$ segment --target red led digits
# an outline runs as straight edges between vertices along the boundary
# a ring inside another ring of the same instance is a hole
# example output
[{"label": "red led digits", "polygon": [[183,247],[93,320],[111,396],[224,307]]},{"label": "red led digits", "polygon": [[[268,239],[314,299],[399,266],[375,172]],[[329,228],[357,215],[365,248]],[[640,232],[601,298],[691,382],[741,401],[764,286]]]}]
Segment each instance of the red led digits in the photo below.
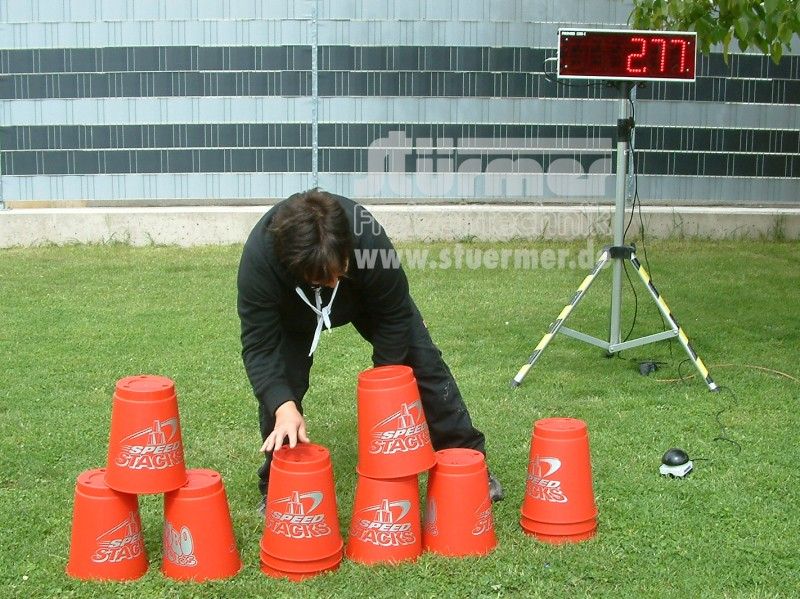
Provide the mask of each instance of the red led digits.
[{"label": "red led digits", "polygon": [[659,73],[663,73],[666,72],[667,41],[662,38],[653,38],[651,41],[655,44],[659,45],[660,47]]},{"label": "red led digits", "polygon": [[597,30],[580,30],[563,28],[559,30],[558,73],[559,78],[603,79],[610,80],[661,80],[694,81],[696,66],[696,32]]},{"label": "red led digits", "polygon": [[630,40],[632,44],[640,44],[639,53],[632,52],[628,55],[626,63],[626,69],[627,73],[636,74],[646,73],[646,66],[638,67],[633,66],[633,61],[637,59],[644,59],[646,55],[647,45],[647,40],[641,37],[634,37]]},{"label": "red led digits", "polygon": [[688,47],[688,41],[684,39],[671,39],[669,44],[680,45],[680,53],[679,72],[683,74],[686,70],[687,57]]}]

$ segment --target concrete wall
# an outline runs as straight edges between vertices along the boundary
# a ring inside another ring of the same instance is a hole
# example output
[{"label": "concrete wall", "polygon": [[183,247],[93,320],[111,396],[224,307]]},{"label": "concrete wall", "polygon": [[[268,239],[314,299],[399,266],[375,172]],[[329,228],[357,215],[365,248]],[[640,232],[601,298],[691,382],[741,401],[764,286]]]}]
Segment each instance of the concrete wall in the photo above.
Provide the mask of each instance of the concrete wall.
[{"label": "concrete wall", "polygon": [[[92,243],[125,243],[133,245],[169,245],[188,246],[242,243],[265,210],[263,206],[243,207],[83,208],[45,209],[17,209],[0,211],[0,248],[49,244]],[[517,206],[419,206],[371,205],[370,209],[395,241],[500,241],[518,239],[581,239],[594,236],[600,246],[612,241],[612,208],[603,206],[582,207],[521,205]],[[800,208],[775,208],[647,207],[641,211],[648,238],[702,237],[716,239],[764,238],[800,240]],[[638,217],[633,229],[638,232]]]}]

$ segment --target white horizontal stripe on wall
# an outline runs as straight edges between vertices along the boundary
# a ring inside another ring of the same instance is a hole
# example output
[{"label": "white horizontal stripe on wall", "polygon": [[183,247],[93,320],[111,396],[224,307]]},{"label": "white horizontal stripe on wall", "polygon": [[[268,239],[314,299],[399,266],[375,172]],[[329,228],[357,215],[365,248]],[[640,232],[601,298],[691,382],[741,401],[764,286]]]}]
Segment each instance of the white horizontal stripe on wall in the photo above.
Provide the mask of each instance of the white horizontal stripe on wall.
[{"label": "white horizontal stripe on wall", "polygon": [[[557,48],[557,29],[564,27],[626,28],[627,15],[620,21],[611,22],[584,20],[568,17],[564,20],[548,21],[540,15],[535,23],[524,19],[509,22],[487,21],[451,21],[337,20],[319,19],[319,45],[385,46],[392,45],[482,47],[480,46]],[[784,55],[800,54],[799,37],[795,36],[791,50],[784,49]],[[757,49],[749,48],[745,54],[762,55]],[[722,44],[711,47],[712,52],[721,53]],[[739,50],[734,43],[732,50]]]},{"label": "white horizontal stripe on wall", "polygon": [[[0,23],[0,49],[71,48],[183,45],[212,46],[256,46],[311,45],[311,19],[285,19],[281,20],[247,20],[213,21],[186,20],[34,23]],[[624,27],[623,23],[612,24],[569,20],[553,22],[431,21],[389,20],[367,21],[327,20],[319,19],[318,24],[318,44],[323,45],[394,46],[523,47],[556,48],[558,27],[581,26]],[[784,50],[785,55],[800,55],[797,35],[791,50]],[[758,50],[751,48],[745,54],[761,55]],[[713,46],[712,51],[721,53],[721,46]]]},{"label": "white horizontal stripe on wall", "polygon": [[[299,45],[311,43],[310,27],[315,4],[319,13],[319,43],[325,45],[515,46],[556,47],[556,30],[562,26],[625,27],[633,4],[627,1],[543,0],[0,0],[0,48],[53,48],[158,45]],[[794,43],[791,55],[800,52]]]},{"label": "white horizontal stripe on wall", "polygon": [[0,0],[0,21],[12,23],[19,22],[51,23],[56,22],[188,20],[310,19],[314,2],[318,4],[320,18],[334,20],[406,20],[506,22],[543,20],[554,21],[624,23],[631,9],[629,2],[587,2],[583,0],[294,0]]},{"label": "white horizontal stripe on wall", "polygon": [[545,22],[625,24],[633,6],[630,2],[615,1],[557,0],[409,0],[397,2],[393,0],[320,0],[320,20],[372,21],[416,21],[491,22],[504,23]]},{"label": "white horizontal stripe on wall", "polygon": [[[320,188],[361,200],[377,198],[401,202],[411,200],[423,203],[427,201],[473,199],[485,202],[514,203],[535,203],[541,201],[553,203],[610,205],[614,203],[614,175],[605,176],[606,192],[603,196],[574,194],[567,196],[558,190],[570,188],[571,175],[541,174],[541,188],[524,196],[517,194],[491,197],[481,194],[454,194],[452,190],[470,190],[474,174],[466,174],[460,182],[457,175],[447,175],[425,174],[408,174],[405,180],[387,178],[381,186],[380,178],[369,181],[366,174],[321,172],[318,179]],[[758,199],[758,204],[796,204],[798,197],[797,179],[779,178],[718,177],[639,175],[638,180],[640,196],[652,200],[657,198],[660,205],[751,205]],[[502,179],[511,180],[511,186],[521,185],[524,175],[515,179],[503,173],[495,183],[497,189],[502,189]],[[528,175],[530,183],[537,183],[536,175]]]},{"label": "white horizontal stripe on wall", "polygon": [[315,0],[0,0],[0,22],[44,22],[135,21],[213,20],[310,19]]},{"label": "white horizontal stripe on wall", "polygon": [[[312,97],[284,98],[278,97],[173,97],[169,98],[121,98],[26,100],[0,101],[0,126],[38,125],[244,123],[310,123]],[[320,98],[320,123],[414,123],[495,124],[518,123],[526,124],[549,123],[592,125],[612,125],[616,122],[618,106],[614,100],[539,99],[410,98]],[[637,106],[637,123],[641,126],[735,127],[749,129],[800,129],[800,112],[795,105],[781,105],[721,103],[691,103],[667,101],[638,101]]]},{"label": "white horizontal stripe on wall", "polygon": [[5,202],[44,201],[71,201],[94,200],[110,201],[159,200],[193,200],[198,205],[228,203],[232,200],[260,200],[266,198],[284,198],[294,193],[308,189],[313,186],[311,173],[195,173],[191,174],[151,174],[91,175],[72,176],[64,175],[38,176],[4,176],[0,177]]},{"label": "white horizontal stripe on wall", "polygon": [[[498,123],[551,123],[593,125],[612,125],[616,123],[618,111],[617,100],[546,99],[399,98],[320,98],[320,122],[415,123],[493,124]],[[771,105],[704,103],[692,103],[668,101],[649,102],[640,100],[636,106],[636,120],[639,125],[657,126],[730,127],[734,125],[739,128],[791,129],[800,127],[800,112],[795,105]]]},{"label": "white horizontal stripe on wall", "polygon": [[183,45],[212,46],[257,46],[310,45],[311,20],[289,20],[189,21],[137,21],[70,23],[26,23],[0,24],[0,49],[71,48]]},{"label": "white horizontal stripe on wall", "polygon": [[[226,203],[237,200],[257,200],[283,198],[314,185],[312,173],[196,173],[192,174],[108,175],[1,176],[5,202],[99,200],[103,201],[170,200],[191,200],[200,205]],[[651,176],[639,175],[639,186],[642,197],[657,198],[659,204],[670,205],[753,204],[757,197],[759,204],[797,204],[797,179],[668,176]],[[454,198],[449,185],[427,185],[424,193],[393,193],[390,185],[379,194],[358,193],[364,188],[365,173],[319,173],[318,184],[321,188],[362,200],[377,199],[402,202],[412,200],[420,202],[442,199],[473,199],[469,194]],[[554,193],[548,185],[558,181],[545,179],[541,193],[518,197],[504,195],[500,197],[477,197],[481,202],[528,203],[539,201],[607,205],[613,204],[613,191],[603,197],[567,196]]]},{"label": "white horizontal stripe on wall", "polygon": [[787,204],[798,205],[798,184],[796,178],[736,177],[639,175],[638,180],[640,196],[652,202],[657,198],[657,203],[663,205],[694,204],[727,205],[768,205]]},{"label": "white horizontal stripe on wall", "polygon": [[274,97],[171,97],[165,98],[63,99],[41,100],[10,100],[0,101],[0,126],[37,125],[73,125],[166,124],[241,123],[311,123],[312,97],[286,98]]}]

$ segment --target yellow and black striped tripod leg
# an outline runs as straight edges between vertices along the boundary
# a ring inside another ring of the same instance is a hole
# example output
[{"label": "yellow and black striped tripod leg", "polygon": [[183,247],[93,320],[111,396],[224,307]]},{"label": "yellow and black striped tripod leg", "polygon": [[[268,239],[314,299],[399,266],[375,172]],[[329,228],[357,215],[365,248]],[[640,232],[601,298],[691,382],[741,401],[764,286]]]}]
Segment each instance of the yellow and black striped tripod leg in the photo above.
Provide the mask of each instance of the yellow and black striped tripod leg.
[{"label": "yellow and black striped tripod leg", "polygon": [[675,318],[664,300],[652,282],[651,278],[634,253],[631,253],[630,261],[656,303],[660,312],[668,321],[674,330],[677,330],[677,335],[680,342],[698,371],[703,378],[710,391],[718,391],[719,388],[711,377],[706,367],[691,345],[687,336]]},{"label": "yellow and black striped tripod leg", "polygon": [[520,385],[531,368],[539,358],[541,354],[557,333],[571,313],[582,299],[589,288],[610,257],[609,250],[605,249],[592,270],[584,279],[573,296],[569,303],[561,312],[555,321],[551,324],[550,328],[535,348],[528,361],[519,371],[513,379],[511,383],[512,387],[516,387]]}]

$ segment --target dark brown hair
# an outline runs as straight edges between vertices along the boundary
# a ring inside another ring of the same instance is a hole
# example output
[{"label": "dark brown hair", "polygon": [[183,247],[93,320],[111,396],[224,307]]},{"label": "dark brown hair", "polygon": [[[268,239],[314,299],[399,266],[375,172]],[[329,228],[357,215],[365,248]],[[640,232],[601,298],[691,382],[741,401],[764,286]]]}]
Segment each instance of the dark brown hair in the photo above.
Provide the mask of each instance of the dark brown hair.
[{"label": "dark brown hair", "polygon": [[353,245],[352,233],[345,211],[337,201],[328,193],[315,189],[293,195],[283,202],[272,219],[268,229],[274,235],[274,246],[278,258],[297,280],[309,282],[328,282],[335,276],[344,274]]}]

